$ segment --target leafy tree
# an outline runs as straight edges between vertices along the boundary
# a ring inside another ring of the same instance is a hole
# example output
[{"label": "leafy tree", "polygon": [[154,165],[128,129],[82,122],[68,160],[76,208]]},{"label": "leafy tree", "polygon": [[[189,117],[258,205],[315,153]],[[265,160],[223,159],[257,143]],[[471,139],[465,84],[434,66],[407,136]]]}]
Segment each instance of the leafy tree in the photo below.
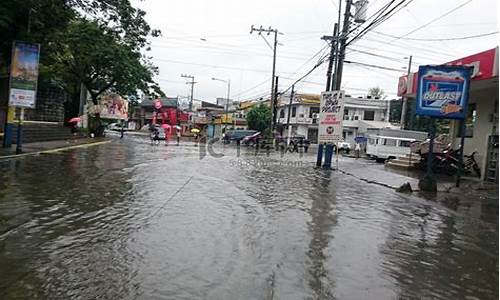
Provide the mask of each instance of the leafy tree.
[{"label": "leafy tree", "polygon": [[271,111],[269,107],[263,104],[261,104],[251,108],[249,112],[246,115],[247,124],[249,129],[256,130],[262,132],[267,129],[270,123],[271,119]]},{"label": "leafy tree", "polygon": [[400,99],[396,99],[398,100],[394,100],[390,101],[390,112],[389,121],[395,123],[399,123],[401,118],[402,104],[402,100]]},{"label": "leafy tree", "polygon": [[384,99],[388,96],[386,96],[384,91],[379,87],[377,86],[378,87],[373,87],[368,90],[368,95],[373,97],[373,98],[377,97],[381,99]]}]

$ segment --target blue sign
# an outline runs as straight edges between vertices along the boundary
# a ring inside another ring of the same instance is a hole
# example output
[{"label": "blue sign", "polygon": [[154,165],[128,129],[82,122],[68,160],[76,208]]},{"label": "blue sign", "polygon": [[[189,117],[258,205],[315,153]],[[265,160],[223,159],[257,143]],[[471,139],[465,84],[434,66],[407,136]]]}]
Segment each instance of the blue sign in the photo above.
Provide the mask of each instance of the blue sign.
[{"label": "blue sign", "polygon": [[356,143],[363,144],[367,142],[367,137],[361,136],[356,136],[358,137],[354,137],[356,138],[354,139]]},{"label": "blue sign", "polygon": [[419,66],[418,79],[416,97],[416,114],[429,116],[438,118],[457,119],[463,119],[466,117],[470,80],[472,68],[463,66]]}]

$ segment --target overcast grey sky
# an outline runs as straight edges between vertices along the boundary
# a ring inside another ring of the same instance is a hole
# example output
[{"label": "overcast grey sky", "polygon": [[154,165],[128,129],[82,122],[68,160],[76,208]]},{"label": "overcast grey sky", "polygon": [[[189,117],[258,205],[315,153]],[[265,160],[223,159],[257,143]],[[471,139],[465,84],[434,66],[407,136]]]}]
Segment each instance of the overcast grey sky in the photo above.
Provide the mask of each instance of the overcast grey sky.
[{"label": "overcast grey sky", "polygon": [[[263,39],[255,33],[250,34],[251,25],[276,28],[285,35],[279,35],[279,42],[276,73],[280,78],[279,83],[280,89],[284,89],[314,66],[319,56],[312,57],[327,45],[320,38],[324,35],[330,35],[338,16],[338,0],[255,0],[251,1],[235,0],[134,0],[133,4],[148,12],[146,18],[153,27],[162,31],[163,37],[152,39],[152,49],[149,53],[160,72],[157,80],[168,96],[188,96],[190,88],[180,74],[189,74],[195,76],[195,98],[214,102],[216,97],[226,97],[226,87],[224,83],[210,80],[214,77],[231,80],[231,99],[244,100],[270,94],[272,52]],[[401,70],[401,72],[384,70],[345,63],[342,85],[348,94],[357,95],[365,94],[370,87],[379,86],[390,96],[396,95],[398,77],[406,72],[407,61],[403,57],[414,55],[413,70],[417,70],[419,64],[442,63],[498,46],[498,34],[473,39],[429,42],[403,39],[395,40],[379,33],[401,36],[431,21],[462,4],[461,8],[409,35],[405,38],[426,38],[441,39],[469,36],[497,31],[497,0],[414,0],[404,9],[353,44],[345,59]],[[295,87],[299,92],[320,93],[324,88],[326,77],[326,63]],[[367,15],[372,15],[390,0],[370,0]],[[356,50],[387,57],[373,56]],[[272,36],[267,39],[272,44]]]}]

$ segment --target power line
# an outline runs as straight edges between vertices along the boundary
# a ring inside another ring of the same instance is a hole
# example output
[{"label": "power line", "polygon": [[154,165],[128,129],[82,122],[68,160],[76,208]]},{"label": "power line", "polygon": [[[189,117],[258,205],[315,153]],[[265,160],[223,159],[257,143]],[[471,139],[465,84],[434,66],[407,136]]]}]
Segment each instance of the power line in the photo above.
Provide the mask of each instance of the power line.
[{"label": "power line", "polygon": [[[359,33],[349,41],[347,42],[347,46],[348,45],[355,41],[359,39],[367,33],[389,19],[397,13],[402,9],[408,6],[414,0],[409,0],[405,5],[404,3],[408,0],[402,0],[399,2],[393,7],[389,9],[388,7],[383,11],[384,13],[383,15],[379,17],[374,20]],[[394,0],[390,2],[391,5],[394,1]],[[384,12],[387,11],[388,9],[388,12]]]},{"label": "power line", "polygon": [[[431,41],[429,42],[436,41],[444,41],[461,40],[477,38],[494,35],[499,33],[498,29],[497,31],[486,33],[468,36],[463,37],[445,38],[426,38],[428,39],[422,38],[400,38],[400,39],[416,41]],[[377,34],[394,38],[398,38],[397,36],[383,33],[375,31],[372,31]]]},{"label": "power line", "polygon": [[389,43],[391,43],[395,41],[396,40],[400,39],[416,32],[426,27],[436,21],[441,19],[446,16],[450,14],[464,6],[472,2],[472,0],[468,0],[463,3],[457,6],[441,15],[422,25],[414,29],[409,32],[398,37],[394,40]]},{"label": "power line", "polygon": [[267,78],[267,79],[256,85],[252,87],[237,93],[233,95],[234,97],[239,96],[248,92],[255,89],[256,88],[266,83],[271,79],[269,78]]},{"label": "power line", "polygon": [[[172,63],[190,65],[206,67],[213,68],[218,69],[216,68],[223,69],[236,70],[253,72],[264,73],[269,73],[269,71],[265,70],[251,69],[236,67],[225,66],[215,65],[206,64],[189,62],[173,60],[155,58],[154,60],[162,62],[168,62]],[[291,72],[282,72],[280,73],[287,74],[291,74]]]},{"label": "power line", "polygon": [[345,63],[349,63],[361,65],[375,68],[384,69],[382,70],[396,71],[400,73],[402,73],[402,71],[398,69],[386,67],[385,66],[381,66],[370,64],[363,63],[359,62],[349,61],[346,60]]}]

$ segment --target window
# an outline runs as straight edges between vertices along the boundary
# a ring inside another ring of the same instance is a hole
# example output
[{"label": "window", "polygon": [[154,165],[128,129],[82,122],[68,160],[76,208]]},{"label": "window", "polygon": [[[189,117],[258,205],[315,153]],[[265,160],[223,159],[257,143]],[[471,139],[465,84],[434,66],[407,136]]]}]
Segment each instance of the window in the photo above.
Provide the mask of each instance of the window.
[{"label": "window", "polygon": [[284,118],[285,116],[285,114],[284,109],[281,109],[279,115],[280,118]]},{"label": "window", "polygon": [[352,136],[353,134],[353,132],[352,131],[348,131],[347,134],[348,136]]},{"label": "window", "polygon": [[291,117],[296,117],[296,107],[292,107]]},{"label": "window", "polygon": [[349,120],[349,116],[348,115],[344,115],[344,119],[343,117],[344,120]]},{"label": "window", "polygon": [[373,121],[374,119],[375,112],[373,111],[364,111],[364,120],[366,120]]},{"label": "window", "polygon": [[404,140],[400,141],[400,145],[398,146],[403,147],[410,147],[411,143],[411,141],[402,141]]},{"label": "window", "polygon": [[309,118],[313,118],[314,113],[315,114],[318,114],[319,112],[319,107],[311,107],[309,111]]},{"label": "window", "polygon": [[354,120],[359,120],[359,116],[355,115],[357,116],[354,116]]},{"label": "window", "polygon": [[383,145],[390,146],[396,146],[396,144],[397,140],[391,139],[383,139]]},{"label": "window", "polygon": [[349,114],[349,110],[348,109],[344,109],[344,115],[348,115]]}]

